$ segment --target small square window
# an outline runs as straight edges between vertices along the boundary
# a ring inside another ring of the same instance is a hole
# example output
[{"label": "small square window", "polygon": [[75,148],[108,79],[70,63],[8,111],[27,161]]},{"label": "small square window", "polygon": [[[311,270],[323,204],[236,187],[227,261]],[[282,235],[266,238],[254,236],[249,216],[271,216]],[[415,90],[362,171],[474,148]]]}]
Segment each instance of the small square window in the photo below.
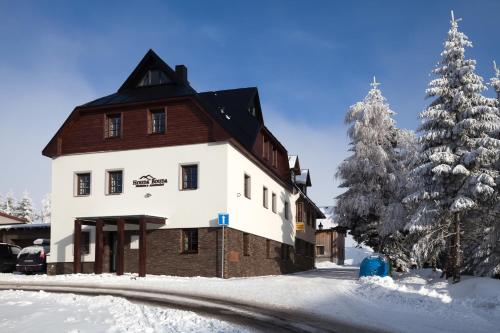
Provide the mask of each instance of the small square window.
[{"label": "small square window", "polygon": [[249,256],[250,254],[250,235],[247,233],[243,233],[243,255],[245,256]]},{"label": "small square window", "polygon": [[135,250],[139,249],[139,235],[131,235],[130,238],[130,249],[134,249]]},{"label": "small square window", "polygon": [[155,134],[161,134],[165,133],[166,118],[166,114],[164,109],[159,109],[155,110],[151,110],[150,113],[150,133]]},{"label": "small square window", "polygon": [[276,194],[274,193],[272,193],[272,212],[275,213],[276,213],[277,209],[276,204],[277,206],[276,198]]},{"label": "small square window", "polygon": [[182,171],[182,189],[185,190],[190,190],[197,189],[198,185],[198,165],[183,165],[182,167],[181,165]]},{"label": "small square window", "polygon": [[182,252],[185,253],[198,253],[198,229],[183,229],[182,232]]},{"label": "small square window", "polygon": [[276,168],[277,168],[278,162],[278,152],[276,146],[273,146],[272,151],[272,166]]},{"label": "small square window", "polygon": [[296,221],[299,222],[304,222],[304,206],[302,202],[297,202],[296,207]]},{"label": "small square window", "polygon": [[108,182],[109,180],[108,189],[108,194],[121,194],[123,191],[123,173],[120,169],[120,171],[109,171],[108,174]]},{"label": "small square window", "polygon": [[267,187],[263,187],[263,206],[266,208],[268,208],[268,191]]},{"label": "small square window", "polygon": [[267,239],[266,240],[266,258],[271,258],[271,240]]},{"label": "small square window", "polygon": [[246,198],[250,199],[251,197],[251,178],[249,175],[245,174],[244,177],[244,194]]},{"label": "small square window", "polygon": [[112,115],[107,115],[106,118],[106,123],[107,121],[106,128],[106,137],[109,138],[116,138],[121,136],[121,114],[114,114]]},{"label": "small square window", "polygon": [[90,195],[91,185],[91,177],[90,173],[80,173],[76,175],[77,177],[77,195],[80,196],[86,196]]}]

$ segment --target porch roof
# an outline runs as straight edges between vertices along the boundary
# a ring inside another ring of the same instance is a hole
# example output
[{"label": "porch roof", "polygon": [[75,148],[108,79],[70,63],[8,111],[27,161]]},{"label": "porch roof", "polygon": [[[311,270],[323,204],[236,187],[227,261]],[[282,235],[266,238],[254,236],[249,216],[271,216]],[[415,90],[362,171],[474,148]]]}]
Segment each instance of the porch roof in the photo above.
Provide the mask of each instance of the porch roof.
[{"label": "porch roof", "polygon": [[86,222],[91,222],[95,223],[98,220],[102,220],[106,224],[114,224],[120,219],[125,219],[127,224],[139,224],[139,220],[146,220],[146,223],[155,224],[165,224],[167,219],[166,217],[155,216],[151,215],[146,215],[117,215],[103,216],[81,217],[76,217],[75,220],[80,220]]}]

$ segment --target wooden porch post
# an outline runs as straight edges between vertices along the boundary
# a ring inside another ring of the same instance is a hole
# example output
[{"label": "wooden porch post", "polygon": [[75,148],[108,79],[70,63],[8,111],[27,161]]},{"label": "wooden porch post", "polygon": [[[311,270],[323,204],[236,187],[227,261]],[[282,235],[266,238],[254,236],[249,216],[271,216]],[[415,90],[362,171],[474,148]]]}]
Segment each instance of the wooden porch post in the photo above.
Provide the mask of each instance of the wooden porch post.
[{"label": "wooden porch post", "polygon": [[147,248],[146,239],[146,226],[147,226],[145,218],[141,218],[139,224],[139,276],[143,278],[146,274],[146,261],[147,255],[146,246]]},{"label": "wooden porch post", "polygon": [[74,223],[74,233],[73,238],[74,236],[73,245],[73,253],[74,257],[73,262],[73,273],[81,273],[81,220],[75,220]]},{"label": "wooden porch post", "polygon": [[103,220],[99,218],[96,222],[95,233],[95,252],[94,273],[97,274],[102,274],[103,270],[103,250],[104,246],[103,237]]},{"label": "wooden porch post", "polygon": [[116,274],[119,275],[123,275],[124,271],[124,239],[125,235],[124,231],[125,227],[125,221],[123,218],[119,218],[117,222],[117,253]]}]

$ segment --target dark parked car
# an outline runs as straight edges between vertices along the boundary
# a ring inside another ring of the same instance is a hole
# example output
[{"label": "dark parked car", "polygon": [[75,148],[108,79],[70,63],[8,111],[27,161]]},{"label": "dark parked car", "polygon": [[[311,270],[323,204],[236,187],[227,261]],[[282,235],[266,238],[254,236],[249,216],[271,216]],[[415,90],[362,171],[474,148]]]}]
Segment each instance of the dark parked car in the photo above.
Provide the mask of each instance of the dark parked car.
[{"label": "dark parked car", "polygon": [[47,255],[50,251],[50,241],[45,239],[38,239],[34,241],[34,245],[22,249],[19,254],[17,258],[17,262],[16,269],[18,272],[29,273],[45,273],[47,267],[46,260]]},{"label": "dark parked car", "polygon": [[22,249],[18,246],[4,243],[0,243],[0,272],[4,273],[7,272],[12,272],[15,270],[17,257],[21,250]]}]

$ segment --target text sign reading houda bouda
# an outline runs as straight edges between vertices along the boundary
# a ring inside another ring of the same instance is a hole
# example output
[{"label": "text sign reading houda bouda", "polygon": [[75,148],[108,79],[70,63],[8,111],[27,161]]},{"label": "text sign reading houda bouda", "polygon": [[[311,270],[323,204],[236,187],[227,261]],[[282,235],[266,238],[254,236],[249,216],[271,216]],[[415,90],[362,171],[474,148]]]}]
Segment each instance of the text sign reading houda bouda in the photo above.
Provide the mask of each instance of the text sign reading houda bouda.
[{"label": "text sign reading houda bouda", "polygon": [[138,187],[148,187],[159,186],[163,186],[168,182],[166,178],[163,178],[159,179],[154,177],[150,175],[144,175],[146,176],[142,176],[137,180],[133,180],[133,186]]}]

